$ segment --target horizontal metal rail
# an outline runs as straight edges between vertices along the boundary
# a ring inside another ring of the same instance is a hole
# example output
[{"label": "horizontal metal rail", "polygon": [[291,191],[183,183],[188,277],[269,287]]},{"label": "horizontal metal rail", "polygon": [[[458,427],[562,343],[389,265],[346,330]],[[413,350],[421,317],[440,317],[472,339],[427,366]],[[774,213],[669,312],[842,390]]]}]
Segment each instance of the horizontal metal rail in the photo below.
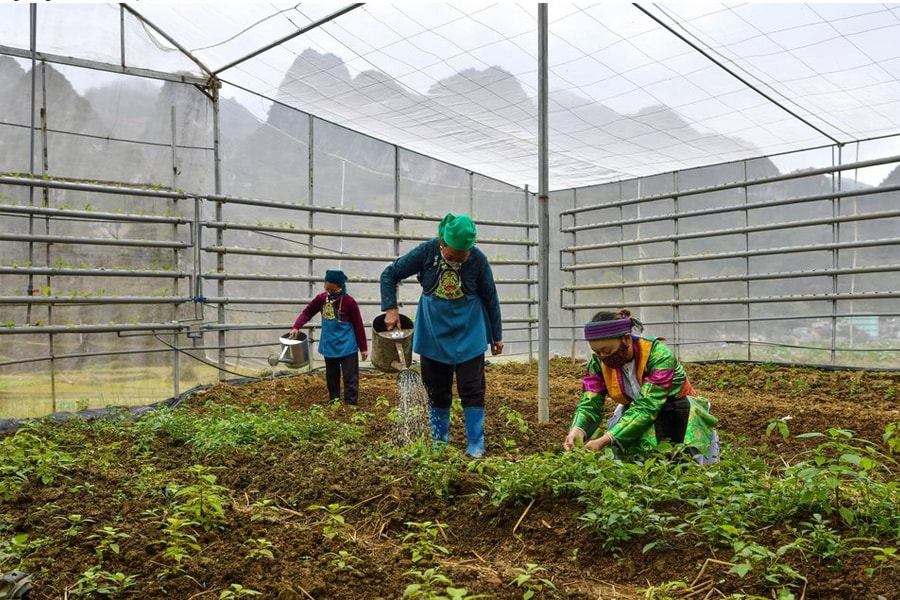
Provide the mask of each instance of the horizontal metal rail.
[{"label": "horizontal metal rail", "polygon": [[655,286],[684,285],[699,285],[703,284],[756,281],[778,279],[793,279],[811,277],[853,275],[859,274],[880,273],[893,270],[900,271],[900,264],[868,267],[817,269],[810,270],[715,276],[699,278],[675,278],[634,281],[573,285],[563,286],[560,290],[570,292],[607,289],[640,288]]},{"label": "horizontal metal rail", "polygon": [[132,187],[128,185],[106,185],[96,182],[87,182],[59,179],[45,179],[39,176],[31,177],[7,175],[0,175],[0,184],[19,185],[42,188],[84,191],[132,196],[150,197],[177,200],[183,200],[195,197],[184,192],[140,187]]},{"label": "horizontal metal rail", "polygon": [[[297,298],[271,298],[249,297],[207,297],[202,300],[206,304],[220,304],[267,305],[294,305],[308,303],[312,298],[299,299]],[[530,305],[538,303],[536,299],[511,299],[505,298],[501,301],[503,305]],[[380,299],[367,299],[355,298],[358,304],[362,306],[380,306],[381,302]]]},{"label": "horizontal metal rail", "polygon": [[0,327],[0,335],[19,334],[45,335],[98,333],[145,332],[163,331],[168,332],[186,330],[190,327],[182,323],[145,323],[139,324],[117,323],[100,325],[48,325],[20,327]]},{"label": "horizontal metal rail", "polygon": [[[444,216],[425,215],[414,213],[404,213],[400,212],[364,210],[302,204],[296,204],[243,197],[216,195],[206,195],[205,198],[215,202],[267,207],[293,211],[302,211],[312,213],[320,213],[357,216],[367,216],[388,219],[434,222],[439,222]],[[509,227],[532,229],[537,229],[539,224],[530,222],[517,222],[476,219],[478,225],[488,226]]]},{"label": "horizontal metal rail", "polygon": [[87,269],[71,268],[35,267],[12,267],[0,266],[0,274],[7,275],[30,275],[53,276],[89,277],[122,277],[145,278],[162,278],[179,279],[188,278],[192,274],[182,271],[170,271],[116,268],[105,269],[101,268]]},{"label": "horizontal metal rail", "polygon": [[[740,212],[748,212],[753,210],[838,199],[850,199],[860,197],[890,193],[900,191],[900,185],[844,192],[839,192],[809,196],[786,198],[743,204],[725,205],[681,212],[665,213],[645,216],[638,218],[615,220],[565,227],[561,226],[560,231],[564,233],[574,233],[606,227],[636,225],[655,222],[678,220],[718,214]],[[605,208],[615,208],[615,205],[601,205]]]},{"label": "horizontal metal rail", "polygon": [[[629,308],[646,307],[656,307],[720,305],[743,305],[767,303],[833,301],[850,301],[889,299],[900,298],[900,291],[892,291],[888,292],[840,293],[806,294],[762,297],[758,296],[751,298],[746,297],[734,298],[675,299],[652,301],[628,301]],[[594,303],[575,303],[563,305],[563,308],[569,310],[588,309],[600,306]],[[731,320],[743,322],[745,318]]]},{"label": "horizontal metal rail", "polygon": [[14,305],[37,304],[43,305],[100,304],[179,304],[196,301],[193,297],[174,296],[168,297],[146,296],[128,297],[106,296],[36,296],[6,296],[0,297],[0,304],[7,305]]},{"label": "horizontal metal rail", "polygon": [[814,246],[803,246],[781,247],[711,254],[683,255],[632,260],[628,260],[561,266],[560,269],[564,271],[573,271],[603,268],[616,268],[660,264],[719,260],[732,258],[755,257],[766,255],[774,255],[831,250],[844,250],[897,245],[898,239],[880,239],[858,242],[843,242],[818,244]]},{"label": "horizontal metal rail", "polygon": [[[305,229],[290,227],[266,226],[221,222],[205,222],[200,225],[206,228],[224,230],[236,230],[288,234],[370,239],[378,239],[404,241],[423,241],[434,239],[435,235],[411,235],[400,233],[378,233],[342,230],[314,229]],[[500,238],[478,238],[478,245],[493,244],[503,244],[523,246],[538,246],[538,241],[504,239]],[[347,213],[356,217],[356,211]]]},{"label": "horizontal metal rail", "polygon": [[129,67],[119,64],[108,63],[43,52],[34,52],[0,44],[0,54],[4,54],[29,59],[35,58],[37,61],[68,65],[97,70],[166,81],[171,81],[181,83],[192,83],[202,87],[208,84],[208,78],[181,73],[162,72],[143,68]]},{"label": "horizontal metal rail", "polygon": [[[729,324],[739,324],[779,321],[792,321],[797,322],[818,320],[831,322],[837,320],[871,316],[886,317],[900,316],[900,312],[892,311],[888,312],[872,311],[867,311],[863,313],[810,313],[783,315],[747,316],[737,319],[732,317],[691,319],[679,319],[678,325],[699,325],[724,323]],[[655,326],[672,326],[672,321],[661,321],[641,320],[646,329]],[[568,329],[574,332],[575,339],[579,338],[579,334],[583,329],[583,325],[573,325],[569,326],[559,325],[556,329]]]},{"label": "horizontal metal rail", "polygon": [[105,222],[112,221],[116,222],[157,223],[179,225],[187,224],[191,221],[183,217],[142,215],[125,213],[111,213],[107,212],[43,207],[15,206],[0,204],[0,214],[4,214],[28,216],[38,216],[50,218],[99,221]]},{"label": "horizontal metal rail", "polygon": [[[89,325],[51,325],[20,327],[0,327],[0,335],[78,335],[88,333],[118,333],[122,334],[135,333],[149,334],[161,332],[170,333],[196,329],[203,332],[230,331],[275,331],[284,329],[285,324],[251,325],[206,323],[192,326],[185,323],[157,323]],[[844,319],[869,316],[890,317],[900,317],[900,312],[888,312],[869,311],[862,313],[834,314],[830,312],[826,313],[807,313],[795,315],[773,315],[742,317],[739,322],[800,321]],[[679,325],[702,325],[712,323],[736,323],[735,318],[704,318],[702,319],[679,319]],[[538,318],[516,317],[502,319],[503,324],[531,324],[537,322]],[[554,329],[573,332],[574,337],[582,330],[582,325],[557,325]],[[643,321],[644,327],[663,326],[671,325],[670,321]],[[657,306],[659,303],[630,303],[630,306]],[[306,324],[303,329],[321,329],[318,324]],[[82,356],[92,355],[88,353]]]},{"label": "horizontal metal rail", "polygon": [[[321,283],[323,280],[322,276],[280,275],[255,274],[237,273],[209,273],[202,275],[203,280],[240,281],[280,281],[303,282]],[[536,279],[495,279],[495,283],[500,284],[513,284],[526,285],[539,283]],[[350,285],[359,284],[376,283],[380,283],[380,278],[371,277],[369,278],[354,278],[348,279],[346,283]],[[405,281],[413,282],[414,278]]]},{"label": "horizontal metal rail", "polygon": [[678,197],[682,198],[687,196],[698,195],[734,189],[739,189],[772,183],[812,177],[819,175],[826,175],[839,172],[889,164],[900,162],[900,155],[882,158],[808,170],[738,182],[734,182],[693,189],[675,191],[593,205],[589,205],[560,211],[560,216],[570,215],[613,207],[646,203]]},{"label": "horizontal metal rail", "polygon": [[[398,257],[383,255],[366,255],[331,253],[289,252],[283,251],[263,250],[247,248],[222,246],[206,246],[201,249],[206,252],[225,255],[231,254],[240,255],[263,256],[287,258],[293,258],[323,260],[359,261],[392,263]],[[538,260],[519,260],[491,259],[491,266],[514,265],[536,265]]]},{"label": "horizontal metal rail", "polygon": [[131,247],[147,247],[181,249],[190,248],[191,244],[187,242],[154,240],[150,239],[126,239],[104,238],[90,238],[70,236],[63,236],[36,234],[16,234],[0,233],[0,241],[7,241],[33,243],[66,244]]},{"label": "horizontal metal rail", "polygon": [[[733,235],[774,231],[824,225],[843,224],[865,221],[900,217],[900,210],[847,215],[843,216],[780,222],[724,229],[702,231],[687,233],[674,233],[664,236],[628,239],[610,242],[564,247],[560,251],[572,253],[576,252],[618,247],[640,245]],[[596,229],[603,229],[613,226],[602,225]],[[900,243],[899,237],[896,243]]]}]

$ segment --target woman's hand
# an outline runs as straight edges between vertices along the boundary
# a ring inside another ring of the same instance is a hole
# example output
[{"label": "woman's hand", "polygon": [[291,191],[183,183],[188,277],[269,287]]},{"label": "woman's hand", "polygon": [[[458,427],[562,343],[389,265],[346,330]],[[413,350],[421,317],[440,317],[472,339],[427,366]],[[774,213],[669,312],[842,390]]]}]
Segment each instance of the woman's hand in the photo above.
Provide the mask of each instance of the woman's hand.
[{"label": "woman's hand", "polygon": [[498,355],[502,353],[504,345],[502,341],[496,341],[491,344],[491,349],[492,355]]},{"label": "woman's hand", "polygon": [[585,431],[578,427],[573,427],[569,432],[564,442],[564,449],[568,451],[572,450],[576,445],[584,442]]},{"label": "woman's hand", "polygon": [[385,311],[385,315],[384,324],[387,331],[392,331],[398,326],[399,322],[399,308],[390,308]]},{"label": "woman's hand", "polygon": [[299,333],[299,329],[293,328],[295,329],[291,329],[287,337],[290,339],[297,339]]},{"label": "woman's hand", "polygon": [[612,438],[608,433],[604,433],[601,437],[591,440],[584,446],[587,448],[593,450],[601,450],[606,447],[612,444]]},{"label": "woman's hand", "polygon": [[361,351],[361,359],[364,361],[368,359],[368,351]]}]

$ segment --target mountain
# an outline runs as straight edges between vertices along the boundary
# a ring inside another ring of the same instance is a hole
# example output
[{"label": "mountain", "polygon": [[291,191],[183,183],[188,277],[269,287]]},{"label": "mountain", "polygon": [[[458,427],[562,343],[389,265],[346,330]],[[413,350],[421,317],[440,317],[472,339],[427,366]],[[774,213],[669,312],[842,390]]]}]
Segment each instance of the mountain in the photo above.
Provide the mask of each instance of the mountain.
[{"label": "mountain", "polygon": [[[48,167],[61,175],[76,176],[88,166],[86,159],[97,146],[96,139],[67,135],[71,133],[98,134],[101,130],[101,121],[89,102],[78,94],[64,75],[52,65],[47,65],[39,80],[45,83],[48,106],[43,116],[52,146],[45,156],[36,156],[36,170],[40,170],[41,160],[47,160]],[[31,127],[31,72],[24,69],[12,58],[0,56],[0,104],[3,108],[2,118],[4,122]],[[25,171],[29,170],[28,153],[21,150],[30,146],[28,129],[12,128],[0,142],[0,164],[7,165],[4,170],[15,171]],[[40,128],[42,122],[42,114],[35,114],[34,124]]]},{"label": "mountain", "polygon": [[900,185],[900,164],[894,168],[882,182],[881,181],[880,187],[883,187]]},{"label": "mountain", "polygon": [[109,135],[120,138],[137,139],[146,127],[146,120],[157,100],[159,85],[137,77],[127,78],[123,77],[115,84],[110,83],[87,89],[84,96],[98,115]]},{"label": "mountain", "polygon": [[[537,171],[537,108],[535,98],[527,93],[519,79],[507,70],[493,65],[482,69],[466,69],[435,82],[424,95],[402,86],[382,73],[372,70],[353,78],[339,57],[308,49],[295,59],[278,90],[277,100],[337,123],[346,123],[360,131],[461,166],[480,165],[485,174],[510,172],[501,164],[509,159],[532,161]],[[650,173],[653,165],[690,164],[737,152],[752,155],[753,144],[699,128],[668,107],[660,105],[642,108],[626,115],[568,90],[553,90],[548,101],[552,172],[564,174],[566,181],[584,181],[585,185]],[[647,171],[635,172],[635,155],[640,155]],[[280,111],[273,107],[273,116]]]}]

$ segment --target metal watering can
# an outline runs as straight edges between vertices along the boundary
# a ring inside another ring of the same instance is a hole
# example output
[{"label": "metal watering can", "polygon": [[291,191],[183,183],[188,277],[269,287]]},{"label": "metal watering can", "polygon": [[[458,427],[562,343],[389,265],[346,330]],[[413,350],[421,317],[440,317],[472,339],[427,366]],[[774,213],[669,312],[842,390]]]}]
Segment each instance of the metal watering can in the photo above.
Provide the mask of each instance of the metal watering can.
[{"label": "metal watering can", "polygon": [[381,314],[373,320],[372,352],[370,358],[373,366],[384,372],[401,372],[409,369],[412,362],[413,321],[405,315],[399,315],[399,328],[388,331],[384,323],[385,315]]},{"label": "metal watering can", "polygon": [[310,361],[309,346],[308,336],[302,332],[298,332],[298,339],[290,339],[289,332],[282,335],[280,338],[282,349],[280,355],[271,354],[268,358],[269,365],[274,367],[283,362],[288,368],[301,368],[308,365]]}]

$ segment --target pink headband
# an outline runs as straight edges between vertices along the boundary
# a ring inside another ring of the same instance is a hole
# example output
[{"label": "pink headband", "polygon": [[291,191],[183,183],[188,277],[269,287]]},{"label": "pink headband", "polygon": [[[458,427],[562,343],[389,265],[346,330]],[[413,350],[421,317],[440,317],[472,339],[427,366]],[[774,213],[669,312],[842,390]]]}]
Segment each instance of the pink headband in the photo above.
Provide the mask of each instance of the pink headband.
[{"label": "pink headband", "polygon": [[632,333],[633,323],[631,318],[624,318],[615,320],[592,322],[585,324],[584,329],[584,336],[586,340],[601,339],[621,337]]}]

